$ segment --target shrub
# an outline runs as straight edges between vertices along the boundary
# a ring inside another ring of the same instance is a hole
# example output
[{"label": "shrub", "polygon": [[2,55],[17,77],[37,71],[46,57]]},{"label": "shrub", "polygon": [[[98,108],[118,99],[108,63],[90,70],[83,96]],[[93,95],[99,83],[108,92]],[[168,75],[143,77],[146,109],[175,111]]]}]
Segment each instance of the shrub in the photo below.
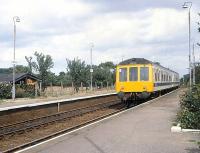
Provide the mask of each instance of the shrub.
[{"label": "shrub", "polygon": [[181,109],[178,114],[178,120],[181,124],[182,129],[183,128],[187,128],[200,129],[200,86],[198,85],[191,88],[193,89],[190,91],[185,92],[185,93],[181,98],[180,104],[181,108]]},{"label": "shrub", "polygon": [[6,84],[0,83],[0,99],[7,98],[11,98],[12,96],[11,89],[12,91],[12,85],[10,84]]},{"label": "shrub", "polygon": [[25,90],[24,90],[21,88],[16,88],[16,98],[21,98],[25,97]]},{"label": "shrub", "polygon": [[21,94],[23,94],[22,97],[18,97],[18,98],[27,97],[34,97],[35,95],[35,87],[33,85],[29,85],[23,84],[22,85],[18,85],[17,84],[16,89],[21,89]]},{"label": "shrub", "polygon": [[[36,96],[35,95],[35,87],[32,85],[27,85],[25,84],[19,85],[17,83],[16,88],[16,98],[32,97]],[[6,84],[0,83],[0,99],[7,99],[12,98],[12,84]]]}]

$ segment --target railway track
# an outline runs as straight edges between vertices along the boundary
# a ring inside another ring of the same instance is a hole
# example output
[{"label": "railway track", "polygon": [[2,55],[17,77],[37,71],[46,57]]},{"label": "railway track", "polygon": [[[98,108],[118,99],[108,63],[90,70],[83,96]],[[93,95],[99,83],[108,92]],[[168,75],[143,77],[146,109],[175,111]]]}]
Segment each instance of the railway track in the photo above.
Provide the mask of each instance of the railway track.
[{"label": "railway track", "polygon": [[54,114],[29,120],[21,122],[0,127],[0,138],[3,138],[8,135],[13,135],[17,133],[25,132],[25,131],[29,130],[53,123],[61,121],[68,119],[88,113],[92,112],[109,107],[119,104],[121,103],[118,101],[111,101],[106,103],[102,103],[86,107],[75,109],[68,111],[63,112]]}]

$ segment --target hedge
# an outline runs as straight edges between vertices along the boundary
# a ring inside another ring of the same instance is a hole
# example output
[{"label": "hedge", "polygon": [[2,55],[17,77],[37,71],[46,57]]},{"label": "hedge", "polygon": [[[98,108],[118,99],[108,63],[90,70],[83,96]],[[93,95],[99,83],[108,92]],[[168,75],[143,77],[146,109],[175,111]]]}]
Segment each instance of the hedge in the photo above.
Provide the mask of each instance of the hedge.
[{"label": "hedge", "polygon": [[197,85],[192,87],[191,92],[190,90],[186,91],[184,95],[181,98],[180,104],[181,108],[181,109],[178,114],[178,122],[182,123],[181,124],[181,127],[184,128],[200,129],[200,85]]},{"label": "hedge", "polygon": [[[35,93],[35,87],[33,85],[29,85],[23,84],[21,85],[16,85],[16,98],[32,97],[34,97]],[[7,99],[12,98],[12,84],[10,84],[0,83],[0,99]]]},{"label": "hedge", "polygon": [[1,82],[0,87],[0,99],[7,99],[12,97],[12,92],[11,94],[12,86],[11,84],[2,84]]}]

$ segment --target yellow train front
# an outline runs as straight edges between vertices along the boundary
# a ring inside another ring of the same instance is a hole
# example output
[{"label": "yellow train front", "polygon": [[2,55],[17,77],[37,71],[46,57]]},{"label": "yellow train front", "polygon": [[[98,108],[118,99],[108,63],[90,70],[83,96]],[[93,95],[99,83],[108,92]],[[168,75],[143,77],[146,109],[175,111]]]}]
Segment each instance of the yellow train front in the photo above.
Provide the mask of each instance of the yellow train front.
[{"label": "yellow train front", "polygon": [[158,63],[154,63],[150,61],[143,58],[133,58],[124,61],[120,63],[119,64],[116,69],[116,91],[121,99],[126,100],[129,98],[134,98],[138,97],[144,99],[149,97],[152,93],[156,93],[161,91],[170,89],[175,88],[179,86],[179,74],[169,69],[162,66]]}]

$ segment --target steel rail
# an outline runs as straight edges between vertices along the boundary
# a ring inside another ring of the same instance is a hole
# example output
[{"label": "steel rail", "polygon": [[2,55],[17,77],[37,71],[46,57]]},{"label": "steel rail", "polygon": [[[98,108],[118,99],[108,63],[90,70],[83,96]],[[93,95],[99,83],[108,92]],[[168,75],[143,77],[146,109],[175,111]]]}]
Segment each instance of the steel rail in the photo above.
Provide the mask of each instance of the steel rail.
[{"label": "steel rail", "polygon": [[63,130],[57,132],[49,135],[47,136],[45,136],[36,140],[23,144],[19,146],[17,146],[13,148],[3,151],[2,153],[10,153],[15,152],[28,147],[33,145],[37,144],[46,140],[48,140],[52,138],[60,135],[71,131],[79,128],[94,122],[110,116],[118,113],[126,109],[127,108],[122,108],[114,112],[98,117],[94,119],[92,119],[83,123],[77,125]]},{"label": "steel rail", "polygon": [[94,105],[71,110],[63,112],[37,118],[21,122],[0,127],[0,137],[2,138],[7,135],[18,133],[28,130],[43,126],[48,124],[64,120],[77,116],[78,116],[95,111],[109,107],[120,103],[121,102],[115,100],[106,103],[102,103]]}]

